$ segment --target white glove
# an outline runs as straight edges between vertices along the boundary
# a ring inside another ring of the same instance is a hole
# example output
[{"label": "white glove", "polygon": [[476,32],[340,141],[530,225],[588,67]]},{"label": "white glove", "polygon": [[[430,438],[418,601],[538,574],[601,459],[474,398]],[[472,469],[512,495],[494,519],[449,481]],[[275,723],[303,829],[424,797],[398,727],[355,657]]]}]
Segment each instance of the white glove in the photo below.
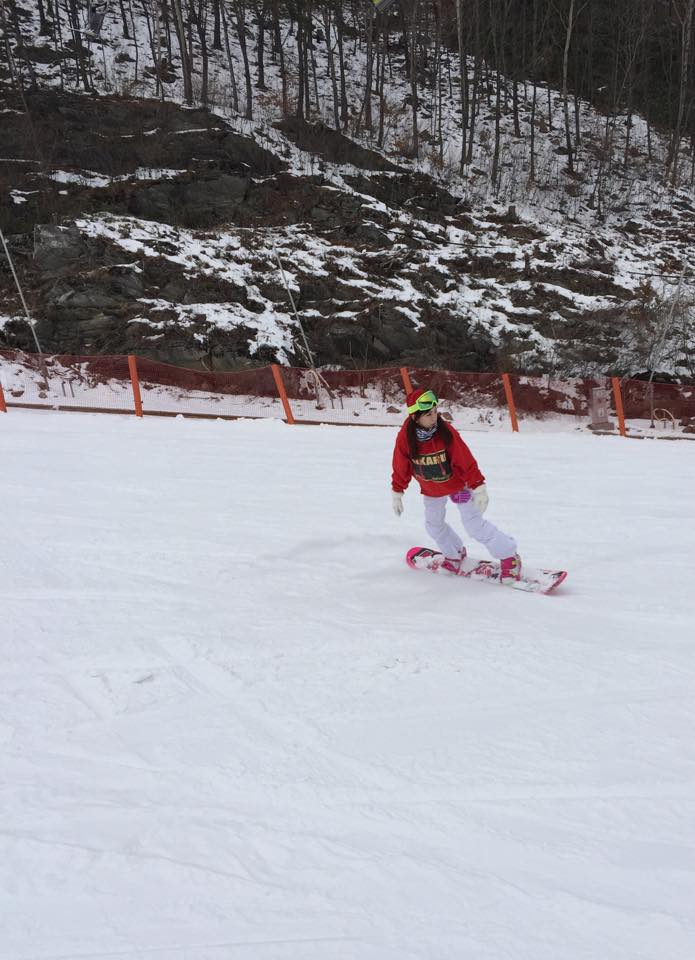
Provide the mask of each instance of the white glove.
[{"label": "white glove", "polygon": [[393,510],[396,516],[400,516],[404,512],[403,499],[403,494],[399,492],[392,491],[392,504]]},{"label": "white glove", "polygon": [[484,514],[488,506],[489,498],[486,488],[487,485],[483,484],[472,490],[472,499],[480,514]]}]

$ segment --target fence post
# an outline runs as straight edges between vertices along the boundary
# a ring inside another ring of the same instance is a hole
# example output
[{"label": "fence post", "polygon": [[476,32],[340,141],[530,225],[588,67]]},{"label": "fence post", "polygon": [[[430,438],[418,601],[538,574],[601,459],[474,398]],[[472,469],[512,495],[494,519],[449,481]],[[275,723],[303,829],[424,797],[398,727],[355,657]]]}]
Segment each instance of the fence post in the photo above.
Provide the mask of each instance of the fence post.
[{"label": "fence post", "polygon": [[615,403],[616,412],[618,419],[620,435],[624,437],[627,436],[621,390],[620,379],[616,377],[611,378]]},{"label": "fence post", "polygon": [[406,394],[410,393],[413,389],[411,381],[406,367],[401,367],[400,372],[405,389]]},{"label": "fence post", "polygon": [[519,429],[514,400],[509,375],[503,372],[502,377],[506,399],[508,407],[513,432],[519,432]]},{"label": "fence post", "polygon": [[6,413],[7,409],[5,401],[2,383],[0,380],[0,412]]},{"label": "fence post", "polygon": [[271,368],[275,382],[286,416],[286,422],[294,425],[295,421],[286,391],[279,364],[271,364]]},{"label": "fence post", "polygon": [[138,417],[142,417],[143,414],[136,360],[135,355],[128,355],[128,363],[134,399],[135,412]]}]

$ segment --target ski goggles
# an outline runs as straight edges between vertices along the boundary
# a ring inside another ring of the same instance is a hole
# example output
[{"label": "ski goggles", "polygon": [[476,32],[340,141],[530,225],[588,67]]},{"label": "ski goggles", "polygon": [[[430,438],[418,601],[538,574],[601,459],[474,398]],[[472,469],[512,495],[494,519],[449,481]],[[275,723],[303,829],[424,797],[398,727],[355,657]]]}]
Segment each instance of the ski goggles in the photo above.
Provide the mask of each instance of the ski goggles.
[{"label": "ski goggles", "polygon": [[416,401],[413,405],[408,407],[407,410],[410,415],[420,412],[425,412],[430,410],[439,403],[438,399],[436,395],[431,389],[423,393]]}]

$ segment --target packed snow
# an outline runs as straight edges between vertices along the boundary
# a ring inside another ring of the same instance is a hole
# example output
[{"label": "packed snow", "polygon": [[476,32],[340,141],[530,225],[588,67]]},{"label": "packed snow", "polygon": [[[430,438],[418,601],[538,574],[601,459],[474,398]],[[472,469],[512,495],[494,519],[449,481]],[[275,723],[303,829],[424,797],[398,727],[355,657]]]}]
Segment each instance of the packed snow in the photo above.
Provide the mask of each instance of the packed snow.
[{"label": "packed snow", "polygon": [[491,519],[518,538],[526,564],[565,567],[570,577],[555,596],[545,597],[408,570],[403,560],[406,548],[425,541],[418,493],[409,490],[402,519],[390,513],[390,456],[396,428],[292,427],[277,420],[195,421],[13,410],[0,417],[3,550],[0,554],[0,768],[3,772],[3,820],[0,835],[1,960],[232,960],[559,960],[691,960],[695,953],[695,679],[692,487],[695,445],[572,434],[483,433],[468,437],[489,484]]}]

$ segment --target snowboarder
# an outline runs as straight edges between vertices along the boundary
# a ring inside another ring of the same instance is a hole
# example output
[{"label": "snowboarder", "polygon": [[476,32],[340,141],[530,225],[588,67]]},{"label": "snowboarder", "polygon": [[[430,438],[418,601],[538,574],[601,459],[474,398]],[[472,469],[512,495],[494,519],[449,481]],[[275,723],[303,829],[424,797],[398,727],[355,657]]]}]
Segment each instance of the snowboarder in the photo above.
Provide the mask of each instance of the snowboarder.
[{"label": "snowboarder", "polygon": [[504,533],[483,517],[489,500],[484,478],[473,455],[457,431],[438,414],[438,399],[432,390],[422,388],[410,392],[406,399],[408,416],[397,436],[393,456],[392,491],[393,510],[398,517],[403,513],[403,494],[413,476],[420,486],[425,508],[425,527],[445,558],[441,566],[453,573],[457,573],[467,553],[462,541],[445,519],[447,497],[458,507],[466,533],[485,546],[492,557],[500,561],[500,582],[520,579],[522,565],[514,538]]}]

